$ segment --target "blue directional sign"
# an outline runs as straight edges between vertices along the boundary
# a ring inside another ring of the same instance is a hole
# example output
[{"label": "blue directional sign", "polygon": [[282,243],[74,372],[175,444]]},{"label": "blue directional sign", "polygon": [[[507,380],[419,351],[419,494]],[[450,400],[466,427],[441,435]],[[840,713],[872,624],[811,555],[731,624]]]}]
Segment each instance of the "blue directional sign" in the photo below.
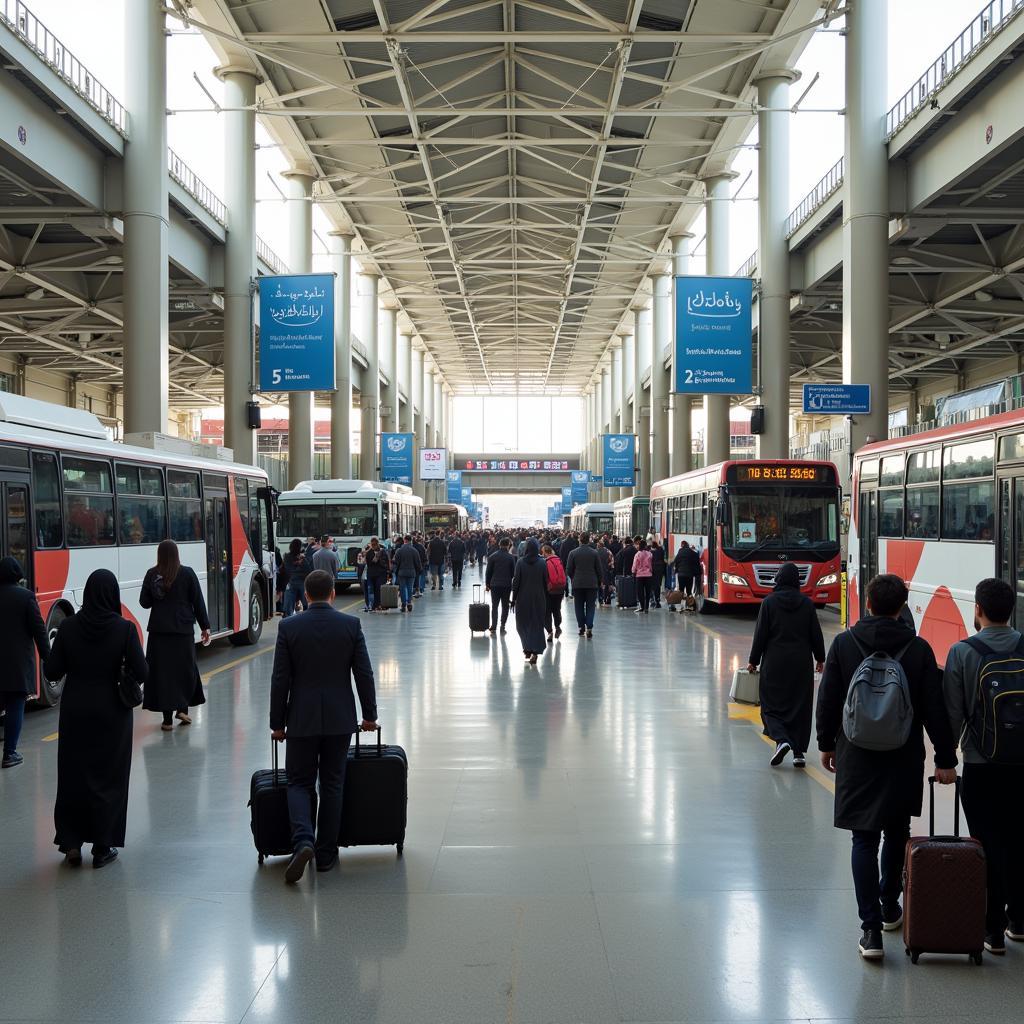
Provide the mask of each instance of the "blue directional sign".
[{"label": "blue directional sign", "polygon": [[468,509],[472,502],[472,491],[470,487],[463,486],[461,489],[461,499],[459,503]]},{"label": "blue directional sign", "polygon": [[447,481],[447,494],[446,498],[447,502],[455,504],[461,503],[462,491],[462,470],[448,470],[446,479]]},{"label": "blue directional sign", "polygon": [[803,413],[823,415],[843,415],[866,414],[871,411],[870,385],[840,384],[803,384]]},{"label": "blue directional sign", "polygon": [[594,493],[602,489],[604,485],[602,475],[592,475],[589,482],[589,492]]},{"label": "blue directional sign", "polygon": [[413,433],[392,433],[386,432],[381,434],[381,472],[383,481],[411,485],[413,481],[414,437]]},{"label": "blue directional sign", "polygon": [[633,487],[635,483],[635,468],[636,446],[634,434],[604,434],[603,439],[603,487]]},{"label": "blue directional sign", "polygon": [[752,393],[752,320],[751,313],[753,282],[749,278],[703,277],[675,277],[675,327],[674,392],[685,394],[718,394],[735,395]]},{"label": "blue directional sign", "polygon": [[268,392],[335,391],[334,294],[334,274],[311,274],[263,277],[259,279],[260,330],[259,335],[260,367],[260,390]]},{"label": "blue directional sign", "polygon": [[588,488],[590,477],[590,472],[586,470],[576,470],[571,472],[571,490],[573,505],[585,503],[588,499]]},{"label": "blue directional sign", "polygon": [[571,512],[573,507],[572,498],[572,491],[571,486],[565,486],[561,488],[561,513],[566,514]]}]

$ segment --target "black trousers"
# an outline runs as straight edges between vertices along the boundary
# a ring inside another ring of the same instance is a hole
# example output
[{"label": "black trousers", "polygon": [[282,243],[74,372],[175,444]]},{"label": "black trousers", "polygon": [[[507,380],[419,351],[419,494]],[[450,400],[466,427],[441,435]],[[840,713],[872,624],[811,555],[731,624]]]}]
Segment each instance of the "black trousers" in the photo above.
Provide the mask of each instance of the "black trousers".
[{"label": "black trousers", "polygon": [[498,624],[498,610],[500,604],[501,610],[500,622],[501,628],[505,628],[509,612],[509,604],[511,591],[511,587],[492,587],[490,591],[491,605],[491,616],[490,629],[496,629]]},{"label": "black trousers", "polygon": [[636,577],[636,586],[639,605],[642,612],[646,612],[651,604],[652,594],[652,577]]},{"label": "black trousers", "polygon": [[461,586],[464,562],[460,560],[451,560],[452,578],[452,583],[456,588]]},{"label": "black trousers", "polygon": [[1024,783],[1024,766],[968,763],[963,766],[961,796],[971,835],[980,840],[985,851],[987,867],[987,933],[1002,934],[1008,919],[1016,923],[1024,920],[1024,814],[1021,808],[1021,787]]},{"label": "black trousers", "polygon": [[651,581],[651,596],[654,604],[659,607],[661,603],[661,592],[665,574],[665,567],[660,567],[653,570]]},{"label": "black trousers", "polygon": [[562,620],[562,603],[564,599],[564,594],[560,592],[556,594],[547,593],[547,600],[545,622],[545,628],[549,633],[553,633],[556,628],[561,630]]},{"label": "black trousers", "polygon": [[685,575],[677,575],[677,584],[678,588],[684,595],[691,596],[694,592],[694,577]]},{"label": "black trousers", "polygon": [[[287,800],[291,825],[293,846],[297,850],[301,845],[313,844],[319,860],[329,860],[336,854],[339,836],[345,772],[348,751],[352,738],[351,734],[308,737],[289,737],[286,744],[286,769],[288,780]],[[311,795],[319,778],[319,806],[315,834],[311,815]]]},{"label": "black trousers", "polygon": [[[902,889],[902,875],[906,842],[910,833],[910,820],[901,820],[882,830],[853,830],[851,863],[859,914],[864,929],[878,930],[882,928],[882,907],[897,905]],[[879,845],[881,841],[881,861],[879,864]]]}]

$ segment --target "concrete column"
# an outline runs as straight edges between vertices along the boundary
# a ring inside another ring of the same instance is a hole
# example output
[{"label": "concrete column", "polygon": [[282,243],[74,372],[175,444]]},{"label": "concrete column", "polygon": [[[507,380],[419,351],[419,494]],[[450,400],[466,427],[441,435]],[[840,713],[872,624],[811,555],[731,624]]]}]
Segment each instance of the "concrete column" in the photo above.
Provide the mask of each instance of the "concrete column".
[{"label": "concrete column", "polygon": [[[729,185],[738,175],[734,172],[723,172],[702,177],[706,190],[706,274],[713,276],[729,276],[732,272],[729,262],[729,224],[730,206]],[[730,395],[706,395],[704,399],[705,419],[704,466],[728,460],[730,453]]]},{"label": "concrete column", "polygon": [[228,213],[224,260],[224,444],[233,450],[235,462],[255,464],[257,434],[248,427],[246,403],[252,398],[253,332],[252,283],[256,276],[255,189],[255,90],[260,79],[255,70],[230,65],[217,68],[216,73],[224,85],[224,198]]},{"label": "concrete column", "polygon": [[359,281],[361,325],[360,338],[366,350],[368,366],[363,372],[362,381],[360,426],[361,432],[360,478],[367,480],[378,479],[376,456],[380,391],[380,357],[378,340],[378,296],[380,276],[376,271],[367,269],[360,272]]},{"label": "concrete column", "polygon": [[400,332],[398,348],[398,364],[401,369],[399,381],[404,384],[404,389],[406,400],[399,409],[398,429],[405,434],[413,431],[413,389],[412,385],[413,367],[412,335],[409,330]]},{"label": "concrete column", "polygon": [[594,468],[594,472],[599,473],[603,476],[603,452],[598,427],[597,390],[595,384],[586,396],[587,429],[585,434],[587,446],[589,450],[591,463]]},{"label": "concrete column", "polygon": [[351,420],[352,398],[351,367],[352,362],[351,331],[351,250],[352,232],[332,230],[327,238],[331,256],[331,269],[336,274],[335,289],[335,324],[336,390],[331,396],[331,477],[337,479],[349,479],[354,477],[351,454]]},{"label": "concrete column", "polygon": [[397,307],[388,304],[381,309],[379,320],[381,362],[388,380],[386,385],[381,384],[380,403],[389,410],[381,415],[381,432],[396,432],[398,421],[398,362]]},{"label": "concrete column", "polygon": [[425,492],[423,482],[419,480],[419,450],[426,445],[425,409],[423,398],[423,382],[424,378],[423,365],[424,350],[412,346],[412,371],[410,381],[410,404],[413,410],[412,428],[414,432],[416,452],[414,466],[414,492],[422,498]]},{"label": "concrete column", "polygon": [[[302,274],[312,272],[312,186],[315,176],[307,170],[292,170],[284,173],[288,198],[289,234],[289,265],[293,273]],[[314,419],[314,394],[310,392],[294,392],[289,395],[289,486],[293,488],[301,481],[313,479]]]},{"label": "concrete column", "polygon": [[619,433],[622,419],[621,401],[622,387],[622,349],[621,344],[611,350],[611,373],[610,377],[611,413],[609,425],[609,433]]},{"label": "concrete column", "polygon": [[125,145],[123,195],[124,255],[123,276],[124,302],[123,365],[125,433],[168,430],[169,347],[168,328],[168,192],[166,108],[166,28],[162,0],[137,0],[125,6],[125,95],[131,97],[131,139]]},{"label": "concrete column", "polygon": [[672,278],[667,266],[652,275],[653,291],[652,313],[653,327],[653,350],[651,376],[651,426],[652,446],[651,481],[665,480],[669,475],[669,411],[670,373],[664,368],[665,352],[671,348],[671,340],[674,335],[672,309]]},{"label": "concrete column", "polygon": [[[672,394],[672,446],[670,471],[672,476],[688,472],[693,468],[692,451],[692,402],[689,395]],[[692,233],[686,232],[672,235],[671,240],[673,252],[673,277],[682,277],[688,273],[689,250],[693,237]],[[675,373],[675,358],[673,354],[672,370],[673,378]],[[675,303],[673,297],[673,325]],[[674,388],[674,379],[670,388]]]},{"label": "concrete column", "polygon": [[650,495],[651,472],[650,427],[651,423],[650,392],[645,393],[642,387],[643,378],[651,359],[653,340],[653,314],[650,306],[635,307],[635,322],[634,421],[637,438],[638,463],[639,467],[637,494],[643,496]]},{"label": "concrete column", "polygon": [[799,73],[788,69],[765,70],[756,80],[759,105],[763,108],[758,115],[758,203],[759,225],[758,265],[760,279],[758,335],[760,399],[765,408],[765,431],[758,439],[759,457],[774,459],[789,458],[790,330],[789,248],[785,227],[789,209],[790,83],[799,79]]},{"label": "concrete column", "polygon": [[[611,432],[610,427],[612,416],[612,392],[610,367],[606,364],[601,370],[600,389],[600,399],[601,419],[598,432],[599,436]],[[610,488],[602,486],[598,500],[606,502],[610,500]],[[602,443],[599,438],[598,444]]]},{"label": "concrete column", "polygon": [[871,414],[855,417],[850,426],[850,455],[871,438],[886,439],[888,430],[888,327],[889,285],[888,262],[888,157],[884,140],[887,79],[887,5],[885,0],[857,0],[848,13],[846,27],[846,61],[845,172],[843,218],[843,382],[871,385]]}]

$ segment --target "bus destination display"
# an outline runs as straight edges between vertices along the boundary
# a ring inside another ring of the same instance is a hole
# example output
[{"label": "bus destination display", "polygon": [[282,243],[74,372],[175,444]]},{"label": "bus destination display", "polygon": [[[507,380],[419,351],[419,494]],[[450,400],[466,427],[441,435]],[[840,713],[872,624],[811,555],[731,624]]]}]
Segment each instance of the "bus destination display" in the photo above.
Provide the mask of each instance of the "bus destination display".
[{"label": "bus destination display", "polygon": [[736,483],[786,482],[807,483],[832,483],[828,467],[818,465],[798,464],[787,465],[750,463],[736,466]]}]

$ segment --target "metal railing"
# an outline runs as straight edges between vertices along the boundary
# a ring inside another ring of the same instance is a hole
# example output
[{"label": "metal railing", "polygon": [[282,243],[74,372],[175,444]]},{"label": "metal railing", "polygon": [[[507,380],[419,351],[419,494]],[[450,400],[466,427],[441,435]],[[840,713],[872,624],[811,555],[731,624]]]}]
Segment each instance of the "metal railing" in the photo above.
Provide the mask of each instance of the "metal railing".
[{"label": "metal railing", "polygon": [[226,227],[226,205],[195,173],[181,158],[174,150],[168,148],[168,171],[172,179],[182,186],[205,209],[222,225]]},{"label": "metal railing", "polygon": [[790,214],[786,221],[785,231],[787,239],[834,194],[841,188],[843,182],[845,162],[844,158],[840,158],[820,180],[795,209]]},{"label": "metal railing", "polygon": [[734,276],[739,277],[748,277],[752,276],[754,271],[757,267],[758,252],[756,250],[743,263],[736,272]]},{"label": "metal railing", "polygon": [[31,47],[47,65],[110,124],[123,137],[128,137],[128,115],[124,107],[38,18],[19,0],[0,0],[0,20]]},{"label": "metal railing", "polygon": [[285,274],[289,272],[289,268],[279,256],[273,251],[265,240],[257,235],[256,249],[257,247],[257,257],[270,267],[276,274]]},{"label": "metal railing", "polygon": [[844,450],[846,443],[846,431],[842,429],[830,432],[828,437],[812,443],[806,435],[796,435],[790,439],[790,458],[806,460],[827,461],[832,461],[835,454]]},{"label": "metal railing", "polygon": [[889,111],[886,118],[886,137],[887,141],[921,109],[927,105],[935,95],[991,38],[1005,27],[1024,7],[1024,0],[990,0],[965,28]]}]

